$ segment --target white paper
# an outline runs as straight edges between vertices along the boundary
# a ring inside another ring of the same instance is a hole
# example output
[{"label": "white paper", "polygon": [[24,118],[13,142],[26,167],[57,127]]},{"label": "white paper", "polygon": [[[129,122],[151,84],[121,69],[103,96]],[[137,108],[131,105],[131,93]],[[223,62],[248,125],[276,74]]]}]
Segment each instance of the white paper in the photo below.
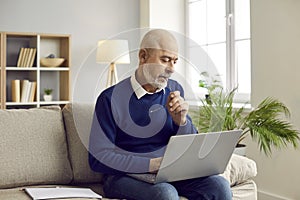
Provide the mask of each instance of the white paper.
[{"label": "white paper", "polygon": [[99,195],[88,188],[63,188],[58,187],[54,188],[25,188],[25,191],[31,196],[33,200],[53,199],[60,198],[92,198],[101,199],[102,197],[103,196]]}]

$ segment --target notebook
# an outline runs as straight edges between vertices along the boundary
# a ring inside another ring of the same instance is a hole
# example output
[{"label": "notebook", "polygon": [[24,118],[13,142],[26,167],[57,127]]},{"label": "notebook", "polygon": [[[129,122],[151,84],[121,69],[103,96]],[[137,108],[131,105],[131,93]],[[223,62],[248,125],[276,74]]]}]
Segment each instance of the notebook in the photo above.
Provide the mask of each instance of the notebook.
[{"label": "notebook", "polygon": [[97,194],[90,189],[88,188],[77,188],[55,187],[49,188],[51,187],[45,188],[29,187],[24,189],[29,196],[34,200],[39,200],[54,199],[73,198],[79,198],[96,199],[100,199],[103,197],[102,196]]},{"label": "notebook", "polygon": [[222,173],[224,172],[242,132],[241,130],[233,130],[231,131],[227,131],[207,133],[193,134],[172,136],[169,141],[160,167],[156,175],[150,173],[144,174],[128,174],[128,176],[151,183],[170,182],[213,175]]}]

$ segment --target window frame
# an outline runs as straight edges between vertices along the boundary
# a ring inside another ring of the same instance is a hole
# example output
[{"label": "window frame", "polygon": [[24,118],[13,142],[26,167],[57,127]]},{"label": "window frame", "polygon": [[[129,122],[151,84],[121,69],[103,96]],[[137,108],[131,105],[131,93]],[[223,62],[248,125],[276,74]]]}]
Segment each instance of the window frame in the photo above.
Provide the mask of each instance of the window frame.
[{"label": "window frame", "polygon": [[[238,83],[238,72],[236,58],[236,47],[235,43],[238,41],[247,40],[249,39],[250,45],[250,60],[249,58],[250,64],[250,72],[251,70],[251,31],[250,33],[249,38],[235,39],[235,6],[234,4],[235,0],[226,0],[226,16],[224,16],[226,23],[226,42],[225,40],[226,46],[226,86],[225,90],[229,91],[237,87]],[[237,90],[234,100],[235,103],[250,103],[251,93],[251,73],[250,76],[250,89],[249,93],[242,93]],[[189,29],[190,29],[189,10],[189,4],[200,1],[202,0],[185,0],[185,32],[188,38],[190,36]],[[187,49],[187,55],[189,55],[189,50],[193,47],[188,46]],[[211,45],[210,43],[205,45]],[[251,26],[250,29],[251,30]]]}]

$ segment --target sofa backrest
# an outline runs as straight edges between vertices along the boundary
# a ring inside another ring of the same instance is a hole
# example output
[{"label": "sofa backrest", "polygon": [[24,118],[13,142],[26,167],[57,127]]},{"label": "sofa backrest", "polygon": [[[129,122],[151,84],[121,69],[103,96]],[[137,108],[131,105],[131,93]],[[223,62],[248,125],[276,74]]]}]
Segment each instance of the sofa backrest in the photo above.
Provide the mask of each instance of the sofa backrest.
[{"label": "sofa backrest", "polygon": [[68,156],[62,113],[60,107],[55,106],[44,108],[22,109],[0,110],[0,188],[6,188],[36,184],[66,184],[71,182],[73,176]]},{"label": "sofa backrest", "polygon": [[102,181],[102,173],[93,172],[90,168],[88,161],[88,148],[89,138],[91,126],[94,110],[94,104],[84,104],[74,103],[72,104],[67,104],[63,109],[63,113],[68,145],[69,152],[69,156],[73,171],[73,183],[79,184],[82,183],[98,183]]}]

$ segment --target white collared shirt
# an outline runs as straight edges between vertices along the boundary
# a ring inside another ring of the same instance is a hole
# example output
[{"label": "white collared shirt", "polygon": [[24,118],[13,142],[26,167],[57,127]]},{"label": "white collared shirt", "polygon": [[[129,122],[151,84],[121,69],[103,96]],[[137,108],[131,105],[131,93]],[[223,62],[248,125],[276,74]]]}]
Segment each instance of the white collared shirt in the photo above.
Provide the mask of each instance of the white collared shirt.
[{"label": "white collared shirt", "polygon": [[[135,72],[131,77],[130,79],[131,85],[135,93],[137,98],[139,99],[143,97],[144,95],[149,94],[155,94],[150,92],[149,92],[144,89],[139,83],[136,78]],[[164,88],[160,88],[162,89],[158,89],[155,93],[160,92],[162,90],[164,90]]]}]

